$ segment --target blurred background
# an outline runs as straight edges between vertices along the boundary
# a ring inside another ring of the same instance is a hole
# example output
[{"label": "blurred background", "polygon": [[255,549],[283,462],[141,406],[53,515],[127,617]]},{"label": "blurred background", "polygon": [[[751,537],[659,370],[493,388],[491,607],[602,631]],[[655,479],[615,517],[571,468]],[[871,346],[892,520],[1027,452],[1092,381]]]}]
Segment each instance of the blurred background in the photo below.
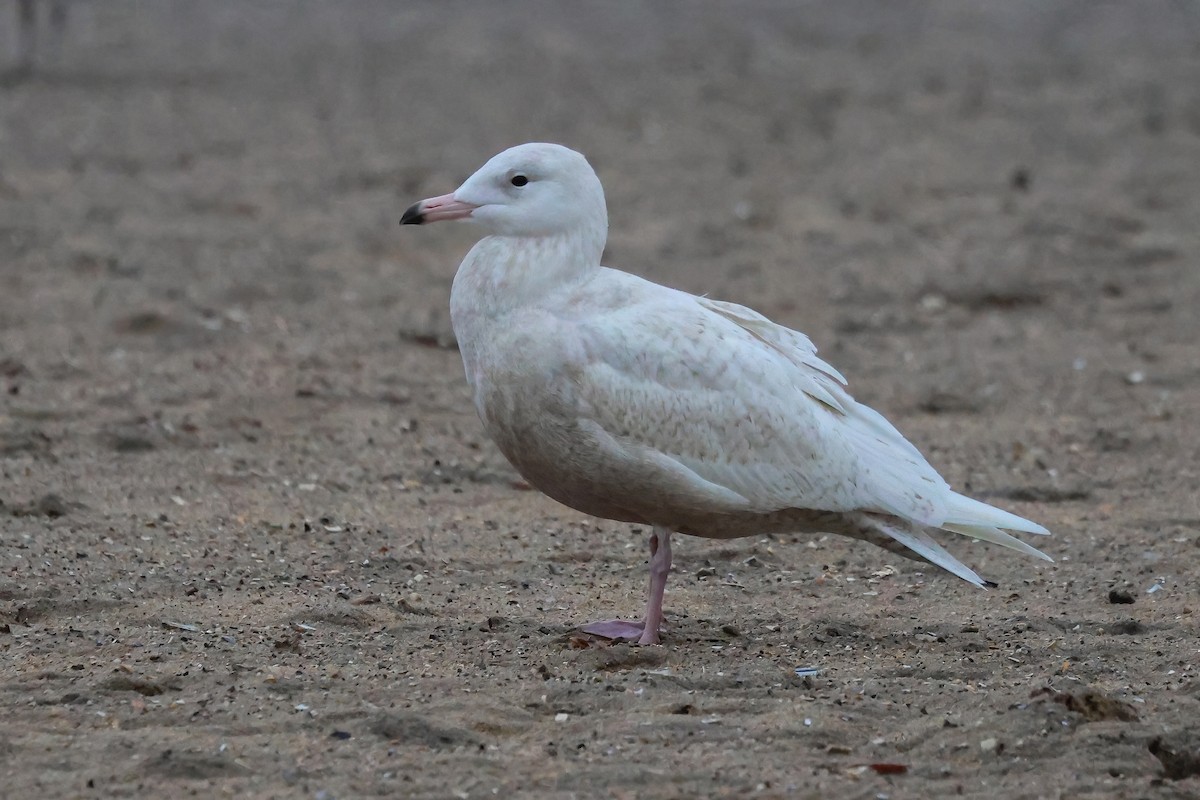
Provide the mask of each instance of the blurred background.
[{"label": "blurred background", "polygon": [[[692,290],[718,289],[746,301],[803,303],[808,327],[832,325],[830,299],[855,290],[909,296],[932,284],[962,282],[1027,293],[1054,280],[1071,280],[1075,322],[1109,277],[1098,269],[1114,258],[1110,237],[1137,240],[1150,261],[1164,246],[1154,236],[1190,235],[1200,103],[1194,86],[1200,23],[1191,4],[1166,2],[1135,9],[1119,3],[868,3],[644,4],[430,3],[109,3],[13,0],[0,20],[10,60],[1,126],[8,277],[86,261],[121,263],[92,278],[92,289],[111,289],[89,313],[102,315],[171,295],[221,313],[223,292],[251,285],[282,302],[308,290],[331,300],[344,288],[413,292],[432,271],[444,287],[469,232],[433,233],[456,242],[447,252],[393,230],[395,211],[413,198],[450,189],[494,152],[524,140],[557,140],[585,152],[598,168],[610,194],[613,235],[610,261]],[[23,43],[17,9],[36,8],[36,48]],[[798,289],[778,298],[779,276]]]},{"label": "blurred background", "polygon": [[[177,674],[193,663],[342,663],[363,647],[394,672],[357,674],[356,695],[324,701],[345,711],[446,659],[476,664],[477,622],[498,614],[497,585],[530,608],[520,627],[496,634],[510,656],[528,624],[562,626],[640,602],[643,554],[626,527],[582,519],[528,491],[480,433],[446,313],[451,278],[477,233],[465,225],[398,229],[399,214],[416,199],[451,191],[496,151],[529,140],[557,141],[586,153],[606,186],[612,229],[605,263],[681,288],[747,304],[810,335],[858,396],[889,416],[956,486],[1050,526],[1054,568],[975,548],[963,558],[1002,584],[1030,587],[1008,606],[938,583],[982,634],[1002,643],[1014,617],[1090,619],[1110,586],[1127,586],[1163,625],[1139,640],[1086,639],[1070,661],[1086,680],[1166,691],[1188,678],[1186,587],[1194,587],[1200,507],[1200,267],[1200,4],[1189,2],[496,2],[0,0],[0,482],[6,603],[26,610],[19,647],[27,669],[124,662]],[[844,586],[781,593],[766,573],[741,575],[753,604],[731,603],[728,588],[673,582],[685,644],[728,620],[744,631],[853,617],[875,644],[891,624],[888,597],[845,604]],[[766,550],[752,542],[682,544],[680,575],[757,557],[801,581],[878,569],[879,553],[840,542]],[[384,592],[376,611],[340,608],[325,619],[360,621],[293,654],[276,632],[343,589],[346,598]],[[156,626],[159,618],[249,627],[199,655]],[[1061,664],[1057,627],[1033,624],[1018,661]],[[1115,743],[1097,743],[1091,761],[1150,776],[1156,763]],[[293,744],[240,757],[262,766],[323,742],[300,733]],[[505,662],[517,684],[541,662],[559,664],[561,641],[550,652]],[[11,789],[33,797],[46,755],[30,756]],[[57,638],[84,608],[98,644]],[[935,747],[900,711],[869,718]],[[98,765],[122,750],[101,735],[80,751]],[[248,623],[243,596],[215,590],[241,582],[263,588]],[[496,781],[550,779],[535,757]],[[809,654],[836,674],[847,638]],[[459,697],[452,667],[418,691]],[[45,754],[66,739],[14,738],[18,752]],[[1028,698],[1027,684],[984,675],[1007,700]],[[373,651],[361,631],[394,633],[401,650]],[[123,719],[126,700],[93,690],[95,706]],[[758,779],[735,769],[721,785],[738,797]],[[464,650],[431,655],[410,642],[438,637]],[[196,671],[183,695],[223,696]],[[13,724],[46,730],[45,711],[24,709]],[[190,732],[227,735],[238,711]],[[872,739],[842,717],[843,732],[821,743]],[[1068,769],[1076,755],[1050,747],[1041,755]],[[545,556],[563,547],[563,575],[546,571]],[[299,700],[283,698],[266,708],[284,720]],[[1194,713],[1193,705],[1162,712],[1167,727]],[[154,730],[187,751],[188,730]],[[919,616],[935,625],[947,606],[922,606]],[[61,684],[21,684],[10,685],[61,696]],[[865,644],[859,666],[885,656]],[[543,753],[538,732],[519,746]]]}]

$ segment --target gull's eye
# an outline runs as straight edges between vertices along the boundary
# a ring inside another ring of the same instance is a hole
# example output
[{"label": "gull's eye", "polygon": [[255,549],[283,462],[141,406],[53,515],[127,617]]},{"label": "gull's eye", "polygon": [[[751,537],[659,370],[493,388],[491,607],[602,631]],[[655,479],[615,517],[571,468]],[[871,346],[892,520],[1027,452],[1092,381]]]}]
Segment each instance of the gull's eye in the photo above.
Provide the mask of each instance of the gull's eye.
[{"label": "gull's eye", "polygon": [[516,187],[523,187],[530,181],[524,174],[515,174],[510,180],[511,184]]}]

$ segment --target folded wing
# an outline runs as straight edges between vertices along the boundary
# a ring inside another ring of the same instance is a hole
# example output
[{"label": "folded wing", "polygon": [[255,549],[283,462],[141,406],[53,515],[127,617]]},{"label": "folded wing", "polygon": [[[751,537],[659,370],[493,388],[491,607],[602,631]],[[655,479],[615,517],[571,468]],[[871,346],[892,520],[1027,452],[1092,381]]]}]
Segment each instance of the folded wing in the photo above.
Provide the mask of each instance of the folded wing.
[{"label": "folded wing", "polygon": [[829,511],[882,513],[1040,555],[999,528],[1044,533],[1042,526],[955,493],[912,444],[878,413],[854,400],[845,389],[845,378],[818,357],[811,340],[745,307],[654,287],[660,294],[614,312],[605,325],[588,328],[585,338],[588,355],[578,386],[592,420],[618,441],[645,450],[653,459],[667,459],[682,468],[676,474],[722,488],[745,500],[745,509],[763,513],[795,508]]}]

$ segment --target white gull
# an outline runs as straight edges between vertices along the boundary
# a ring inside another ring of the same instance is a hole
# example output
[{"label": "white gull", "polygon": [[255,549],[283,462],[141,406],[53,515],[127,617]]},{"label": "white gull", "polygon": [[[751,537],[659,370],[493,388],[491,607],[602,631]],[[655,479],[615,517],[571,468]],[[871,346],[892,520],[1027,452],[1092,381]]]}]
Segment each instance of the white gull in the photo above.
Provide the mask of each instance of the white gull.
[{"label": "white gull", "polygon": [[675,532],[713,538],[731,538],[773,532],[827,532],[862,539],[903,555],[931,562],[980,587],[989,584],[936,542],[927,529],[939,529],[1051,559],[1004,530],[1047,535],[1045,527],[955,492],[915,448],[881,415],[850,397],[844,377],[818,357],[810,339],[740,305],[694,296],[600,265],[608,224],[602,185],[583,155],[558,145],[534,143],[511,148],[495,156],[451,194],[419,201],[403,213],[402,225],[466,218],[488,233],[469,252],[455,275],[450,301],[452,320],[477,411],[489,436],[529,483],[567,506],[595,516],[651,526],[649,595],[643,621],[606,620],[583,627],[592,634],[657,644],[663,620],[662,600],[671,564],[670,535]]}]

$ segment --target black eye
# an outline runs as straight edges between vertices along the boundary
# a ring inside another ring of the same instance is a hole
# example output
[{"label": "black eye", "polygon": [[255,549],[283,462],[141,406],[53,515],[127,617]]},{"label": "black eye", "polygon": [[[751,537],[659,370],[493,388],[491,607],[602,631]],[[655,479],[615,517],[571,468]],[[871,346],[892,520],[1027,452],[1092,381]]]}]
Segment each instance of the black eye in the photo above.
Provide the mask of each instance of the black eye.
[{"label": "black eye", "polygon": [[517,174],[512,177],[510,182],[513,186],[518,187],[523,187],[528,183],[528,179],[525,175],[521,174]]}]

